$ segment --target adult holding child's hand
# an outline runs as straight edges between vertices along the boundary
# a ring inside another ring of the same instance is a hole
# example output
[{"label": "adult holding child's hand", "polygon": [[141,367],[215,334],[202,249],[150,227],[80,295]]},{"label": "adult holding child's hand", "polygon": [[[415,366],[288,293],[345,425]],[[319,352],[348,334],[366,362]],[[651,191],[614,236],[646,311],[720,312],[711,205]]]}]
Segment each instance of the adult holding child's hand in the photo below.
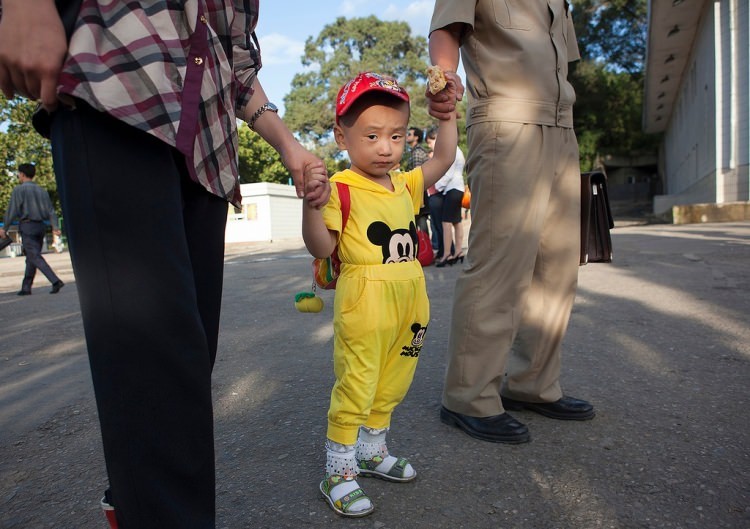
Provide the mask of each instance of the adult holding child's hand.
[{"label": "adult holding child's hand", "polygon": [[428,103],[428,111],[430,115],[437,119],[442,120],[449,119],[456,110],[456,102],[463,99],[464,88],[460,78],[455,71],[455,67],[448,69],[443,68],[439,65],[430,68],[439,68],[440,73],[445,77],[445,85],[441,90],[434,93],[431,89],[429,83],[425,93]]},{"label": "adult holding child's hand", "polygon": [[305,149],[294,137],[278,115],[276,106],[270,103],[261,83],[257,79],[253,86],[253,94],[243,111],[238,117],[242,119],[280,154],[283,165],[289,170],[299,198],[305,198],[319,207],[326,203],[330,194],[330,188],[324,189],[316,189],[311,195],[307,195],[304,188],[305,184],[304,172],[307,166],[312,165],[318,166],[324,164],[319,158]]},{"label": "adult holding child's hand", "polygon": [[320,209],[327,202],[330,195],[330,184],[328,178],[327,170],[322,160],[306,165],[304,171],[304,199],[310,206],[316,209]]}]

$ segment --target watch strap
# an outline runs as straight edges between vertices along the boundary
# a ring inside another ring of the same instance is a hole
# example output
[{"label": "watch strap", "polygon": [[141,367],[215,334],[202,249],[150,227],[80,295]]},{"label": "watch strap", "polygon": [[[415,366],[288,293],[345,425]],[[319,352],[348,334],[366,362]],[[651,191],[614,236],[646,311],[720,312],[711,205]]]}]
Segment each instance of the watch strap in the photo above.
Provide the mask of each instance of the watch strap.
[{"label": "watch strap", "polygon": [[276,113],[279,111],[271,102],[266,102],[257,109],[250,118],[247,123],[250,128],[253,129],[256,122],[263,113],[269,110]]}]

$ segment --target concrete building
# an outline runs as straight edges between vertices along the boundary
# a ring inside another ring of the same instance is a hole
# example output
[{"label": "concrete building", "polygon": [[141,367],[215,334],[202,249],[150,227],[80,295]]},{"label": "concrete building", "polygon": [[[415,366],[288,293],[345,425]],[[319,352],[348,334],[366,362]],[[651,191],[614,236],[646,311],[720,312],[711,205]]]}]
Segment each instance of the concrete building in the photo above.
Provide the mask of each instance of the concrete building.
[{"label": "concrete building", "polygon": [[236,208],[230,205],[226,231],[226,243],[269,241],[301,237],[302,207],[302,201],[297,198],[294,186],[262,182],[261,183],[241,184],[242,208]]},{"label": "concrete building", "polygon": [[658,163],[663,189],[654,199],[654,213],[660,214],[678,205],[709,204],[747,210],[750,188],[748,165],[750,154],[750,73],[748,67],[750,12],[748,0],[649,0],[647,57],[644,106],[644,131],[663,134]]},{"label": "concrete building", "polygon": [[[302,201],[296,197],[295,186],[261,182],[263,183],[241,184],[242,204],[239,208],[229,205],[225,235],[227,243],[265,242],[302,238]],[[8,232],[15,242],[0,251],[0,257],[18,257],[23,255],[17,227],[13,225]],[[49,232],[42,251],[47,251],[49,246],[59,253],[66,247],[63,241],[56,238]]]}]

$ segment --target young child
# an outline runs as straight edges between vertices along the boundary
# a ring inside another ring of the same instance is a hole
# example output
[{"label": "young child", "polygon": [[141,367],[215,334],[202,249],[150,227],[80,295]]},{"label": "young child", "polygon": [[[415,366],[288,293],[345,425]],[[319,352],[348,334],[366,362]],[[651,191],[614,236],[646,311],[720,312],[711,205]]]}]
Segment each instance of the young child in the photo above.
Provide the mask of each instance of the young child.
[{"label": "young child", "polygon": [[[453,163],[457,144],[457,129],[455,116],[440,122],[438,138],[433,157],[423,165],[405,173],[391,171],[401,160],[410,115],[409,96],[395,80],[373,73],[362,73],[341,88],[336,101],[335,139],[340,149],[348,151],[351,164],[349,169],[334,175],[330,182],[341,182],[348,187],[350,198],[349,216],[343,234],[341,204],[337,186],[332,186],[329,202],[320,210],[306,203],[303,212],[303,235],[307,248],[314,257],[327,257],[337,245],[342,264],[334,300],[334,363],[335,379],[328,413],[325,476],[320,485],[320,490],[334,511],[343,516],[365,516],[373,511],[373,504],[357,483],[356,475],[373,476],[396,482],[408,482],[417,476],[408,460],[390,455],[385,441],[394,408],[404,397],[411,383],[429,319],[429,305],[423,271],[416,257],[418,252],[415,213],[419,211],[424,189],[437,181]],[[328,184],[324,166],[308,166],[305,172],[306,192]],[[455,74],[450,74],[446,90],[455,98]]]}]

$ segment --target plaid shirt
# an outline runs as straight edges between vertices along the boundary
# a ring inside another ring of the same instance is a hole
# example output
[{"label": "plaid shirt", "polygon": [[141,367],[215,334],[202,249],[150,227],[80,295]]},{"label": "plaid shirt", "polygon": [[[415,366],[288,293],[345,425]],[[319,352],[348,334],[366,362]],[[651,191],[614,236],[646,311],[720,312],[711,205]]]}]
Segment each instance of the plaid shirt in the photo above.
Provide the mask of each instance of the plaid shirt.
[{"label": "plaid shirt", "polygon": [[407,171],[410,171],[417,167],[422,165],[429,159],[429,155],[425,149],[419,145],[417,145],[411,149],[409,157],[407,164]]},{"label": "plaid shirt", "polygon": [[237,204],[241,201],[238,176],[236,113],[247,104],[253,92],[251,87],[261,65],[259,48],[254,32],[258,16],[259,0],[202,0],[131,2],[102,2],[95,0],[84,0],[70,40],[68,53],[60,79],[60,93],[74,96],[128,124],[155,136],[183,153],[192,178],[212,193]]}]

